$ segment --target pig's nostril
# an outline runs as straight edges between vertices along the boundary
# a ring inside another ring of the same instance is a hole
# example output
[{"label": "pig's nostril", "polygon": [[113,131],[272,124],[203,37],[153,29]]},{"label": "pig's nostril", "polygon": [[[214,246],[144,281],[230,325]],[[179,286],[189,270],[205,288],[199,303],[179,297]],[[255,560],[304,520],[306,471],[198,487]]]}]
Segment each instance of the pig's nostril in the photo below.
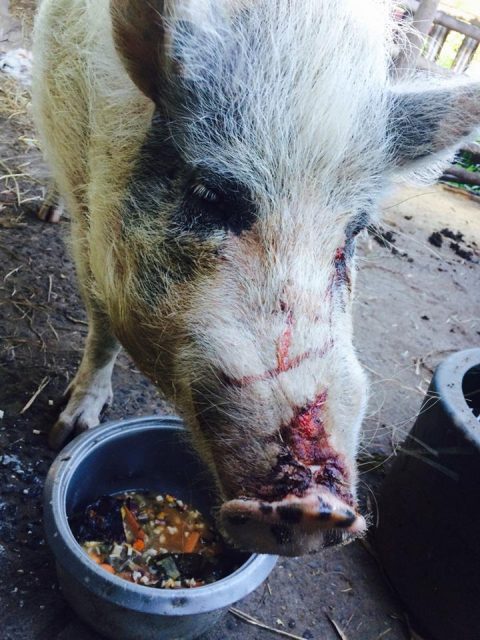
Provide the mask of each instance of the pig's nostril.
[{"label": "pig's nostril", "polygon": [[347,510],[343,513],[336,514],[335,522],[335,526],[341,528],[346,528],[350,527],[356,522],[357,517],[351,510]]},{"label": "pig's nostril", "polygon": [[288,506],[278,506],[277,512],[281,520],[293,524],[297,524],[302,520],[303,516],[303,511],[300,507],[291,505],[292,506],[286,505]]},{"label": "pig's nostril", "polygon": [[268,515],[272,513],[273,509],[273,507],[269,504],[265,503],[261,503],[259,507],[260,512],[264,515]]},{"label": "pig's nostril", "polygon": [[237,514],[239,515],[231,515],[227,517],[228,522],[232,525],[236,526],[248,524],[249,518],[245,515]]}]

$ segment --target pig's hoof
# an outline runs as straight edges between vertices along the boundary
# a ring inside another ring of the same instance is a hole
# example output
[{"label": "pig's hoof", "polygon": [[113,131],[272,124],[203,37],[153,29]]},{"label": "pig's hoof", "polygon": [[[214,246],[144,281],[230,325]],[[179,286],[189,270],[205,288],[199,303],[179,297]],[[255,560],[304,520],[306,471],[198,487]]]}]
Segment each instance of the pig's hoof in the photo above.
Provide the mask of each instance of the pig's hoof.
[{"label": "pig's hoof", "polygon": [[53,205],[45,201],[37,212],[37,217],[44,222],[51,223],[59,223],[63,215],[64,209],[63,203],[61,202],[57,205]]},{"label": "pig's hoof", "polygon": [[57,421],[52,428],[50,432],[48,441],[51,448],[56,450],[60,449],[69,437],[80,433],[98,425],[106,408],[111,405],[113,398],[112,388],[110,384],[94,388],[93,386],[86,390],[77,388],[73,384],[67,390],[66,394],[69,398],[66,408],[62,411]]}]

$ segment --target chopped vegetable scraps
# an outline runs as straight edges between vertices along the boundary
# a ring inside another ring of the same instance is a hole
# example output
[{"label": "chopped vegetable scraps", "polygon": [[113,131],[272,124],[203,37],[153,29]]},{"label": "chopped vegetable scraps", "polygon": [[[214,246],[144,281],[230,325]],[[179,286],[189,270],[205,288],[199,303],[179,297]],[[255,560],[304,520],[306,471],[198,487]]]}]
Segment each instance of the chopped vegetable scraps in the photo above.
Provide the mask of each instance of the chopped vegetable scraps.
[{"label": "chopped vegetable scraps", "polygon": [[87,507],[83,513],[75,515],[69,520],[75,536],[90,559],[106,571],[128,581],[147,586],[173,589],[198,587],[218,580],[235,571],[245,560],[245,554],[227,549],[218,534],[207,523],[199,511],[170,495],[156,495],[130,492],[118,495],[102,497]]}]

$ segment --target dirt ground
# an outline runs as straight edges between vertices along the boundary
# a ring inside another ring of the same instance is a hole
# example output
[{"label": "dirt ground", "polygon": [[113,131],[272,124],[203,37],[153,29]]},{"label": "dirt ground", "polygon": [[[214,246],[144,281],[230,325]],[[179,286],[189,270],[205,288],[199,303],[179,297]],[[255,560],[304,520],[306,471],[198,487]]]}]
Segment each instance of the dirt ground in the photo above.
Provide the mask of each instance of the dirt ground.
[{"label": "dirt ground", "polygon": [[[54,455],[47,448],[46,435],[57,414],[59,398],[78,365],[87,328],[67,245],[68,219],[57,225],[43,223],[35,217],[43,198],[49,174],[40,157],[28,112],[28,93],[0,72],[0,417],[0,615],[2,640],[95,640],[99,638],[78,620],[58,590],[52,556],[45,544],[42,527],[41,497],[44,479]],[[435,366],[450,353],[480,344],[479,286],[480,204],[436,186],[420,189],[401,187],[384,203],[383,237],[364,236],[359,243],[359,271],[355,309],[356,342],[360,358],[370,375],[371,397],[359,459],[364,508],[374,512],[375,498],[395,450],[413,424]],[[399,640],[412,637],[405,612],[382,575],[370,540],[305,558],[280,560],[266,585],[236,606],[275,629],[287,632],[298,638],[333,640],[344,637],[359,640]],[[115,402],[108,419],[153,414],[167,410],[151,385],[140,375],[126,355],[122,355],[114,373]],[[209,636],[209,640],[274,638],[273,632],[250,626],[229,613]],[[11,30],[3,19],[0,51],[24,43],[21,21]],[[439,233],[446,228],[464,236],[455,240]]]}]

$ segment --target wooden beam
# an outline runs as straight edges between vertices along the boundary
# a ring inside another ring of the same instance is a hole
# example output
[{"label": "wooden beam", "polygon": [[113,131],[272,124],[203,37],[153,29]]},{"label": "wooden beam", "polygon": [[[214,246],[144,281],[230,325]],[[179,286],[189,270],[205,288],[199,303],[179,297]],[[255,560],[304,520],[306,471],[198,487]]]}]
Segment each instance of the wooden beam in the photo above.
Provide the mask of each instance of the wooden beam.
[{"label": "wooden beam", "polygon": [[[441,25],[447,28],[447,29],[456,31],[466,36],[476,39],[480,41],[480,27],[461,20],[442,11],[436,11],[434,18],[434,23]],[[414,12],[419,8],[419,0],[403,0],[400,5]]]},{"label": "wooden beam", "polygon": [[441,25],[435,23],[429,35],[423,55],[427,60],[435,62],[444,45],[449,32],[447,28]]},{"label": "wooden beam", "polygon": [[435,23],[447,27],[448,29],[456,31],[464,35],[477,40],[480,41],[480,27],[460,20],[441,11],[438,11],[435,16]]},{"label": "wooden beam", "polygon": [[444,176],[446,179],[458,181],[458,182],[471,185],[480,186],[480,173],[476,172],[469,171],[457,165],[452,165],[444,172]]},{"label": "wooden beam", "polygon": [[413,17],[412,24],[413,30],[407,34],[408,44],[397,59],[396,64],[397,71],[402,75],[415,67],[425,42],[426,37],[432,28],[433,22],[439,6],[440,0],[420,0]]},{"label": "wooden beam", "polygon": [[453,71],[457,73],[463,73],[467,69],[475,55],[480,43],[475,39],[467,37],[464,37],[462,44],[458,50],[452,66]]}]

